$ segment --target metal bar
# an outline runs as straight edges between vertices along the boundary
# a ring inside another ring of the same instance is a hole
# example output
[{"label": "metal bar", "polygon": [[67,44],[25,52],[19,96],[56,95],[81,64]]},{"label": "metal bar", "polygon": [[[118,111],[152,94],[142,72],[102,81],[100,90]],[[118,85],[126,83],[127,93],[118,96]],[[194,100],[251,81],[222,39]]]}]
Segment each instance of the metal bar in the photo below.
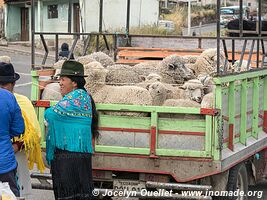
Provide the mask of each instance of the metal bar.
[{"label": "metal bar", "polygon": [[265,40],[261,39],[262,53],[262,58],[261,67],[264,67],[264,63],[266,55],[265,54],[265,50],[264,41]]},{"label": "metal bar", "polygon": [[198,48],[201,49],[202,47],[202,38],[198,38]]},{"label": "metal bar", "polygon": [[35,60],[35,4],[34,0],[31,0],[31,69],[34,70]]},{"label": "metal bar", "polygon": [[223,47],[225,55],[225,59],[223,71],[225,73],[227,71],[226,66],[227,68],[228,59],[228,55],[227,48],[226,44],[225,39],[222,39]]},{"label": "metal bar", "polygon": [[262,32],[262,23],[261,25],[262,21],[261,17],[262,13],[262,0],[258,0],[258,27],[257,25],[258,29],[258,34],[261,38]]},{"label": "metal bar", "polygon": [[252,56],[255,43],[255,40],[252,40],[252,42],[249,54],[248,62],[247,66],[247,70],[249,70],[249,68],[251,61]]},{"label": "metal bar", "polygon": [[217,41],[217,74],[220,74],[220,0],[217,0],[217,35],[216,33]]},{"label": "metal bar", "polygon": [[71,33],[71,26],[72,22],[71,24],[72,19],[71,21],[72,11],[72,0],[69,0],[68,15],[68,33]]},{"label": "metal bar", "polygon": [[42,59],[42,64],[43,66],[46,62],[46,61],[48,54],[49,50],[48,52],[48,47],[47,46],[43,35],[41,33],[40,36],[43,46],[45,50],[45,54],[43,60]]},{"label": "metal bar", "polygon": [[246,131],[247,127],[247,79],[244,79],[241,84],[241,110],[240,133],[240,143],[244,145],[246,145],[247,139],[247,135]]},{"label": "metal bar", "polygon": [[247,40],[244,40],[244,43],[242,49],[240,60],[239,59],[238,71],[240,71],[244,56],[246,48],[247,42]]},{"label": "metal bar", "polygon": [[131,0],[127,0],[127,13],[126,26],[126,30],[129,35],[130,29],[130,8]]},{"label": "metal bar", "polygon": [[[217,115],[214,119],[214,128],[213,132],[214,134],[212,144],[213,142],[212,151],[213,159],[216,160],[220,160],[221,158],[222,140],[221,129],[220,125],[221,126],[222,117],[221,115]],[[215,92],[215,108],[219,110],[223,109],[222,108],[222,86],[220,85],[216,85]]]},{"label": "metal bar", "polygon": [[[103,0],[100,0],[99,15],[99,32],[102,36],[102,29],[103,15]],[[98,53],[99,49],[99,45],[100,39],[98,34],[96,37],[96,50]]]},{"label": "metal bar", "polygon": [[103,37],[107,50],[110,51],[110,50],[106,36],[107,35],[103,35]]},{"label": "metal bar", "polygon": [[239,28],[240,32],[239,37],[243,37],[243,0],[239,0],[239,13],[240,11],[239,16]]},{"label": "metal bar", "polygon": [[259,56],[260,50],[259,52],[260,46],[260,42],[258,38],[257,41],[257,48],[256,52],[257,50],[256,55],[256,67],[259,68],[259,58],[260,54]]},{"label": "metal bar", "polygon": [[55,37],[55,62],[59,61],[58,60],[58,34],[56,34]]},{"label": "metal bar", "polygon": [[264,116],[263,125],[263,129],[265,132],[266,134],[267,132],[267,75],[265,75],[264,79],[264,83],[263,92],[264,92],[263,96],[264,94],[263,99],[263,104]]},{"label": "metal bar", "polygon": [[114,56],[114,62],[118,61],[117,60],[117,52],[118,54],[117,45],[117,36],[116,33],[113,37],[113,41],[114,47],[113,46]]},{"label": "metal bar", "polygon": [[151,115],[151,130],[150,135],[151,133],[150,144],[150,156],[151,158],[155,158],[157,157],[156,154],[157,145],[158,129],[157,131],[158,123],[158,116],[157,112],[152,112]]},{"label": "metal bar", "polygon": [[232,40],[232,66],[235,62],[235,40]]},{"label": "metal bar", "polygon": [[75,47],[79,38],[78,36],[75,36],[75,39],[70,50],[68,57],[68,59],[70,59],[72,54],[73,54]]},{"label": "metal bar", "polygon": [[92,38],[89,34],[85,42],[83,51],[82,56],[85,56],[87,52],[89,46],[91,42]]}]

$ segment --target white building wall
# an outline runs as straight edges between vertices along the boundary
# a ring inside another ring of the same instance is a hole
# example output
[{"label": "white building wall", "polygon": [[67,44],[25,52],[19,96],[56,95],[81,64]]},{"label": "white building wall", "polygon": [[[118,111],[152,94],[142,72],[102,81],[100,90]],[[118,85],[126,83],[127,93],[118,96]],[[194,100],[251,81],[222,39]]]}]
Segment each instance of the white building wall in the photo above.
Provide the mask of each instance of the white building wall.
[{"label": "white building wall", "polygon": [[[103,0],[103,17],[102,30],[116,31],[125,29],[127,16],[127,0]],[[131,0],[130,21],[130,27],[133,27],[145,25],[152,25],[157,23],[159,15],[159,0]],[[81,16],[83,16],[82,22],[84,27],[84,31],[87,32],[98,31],[99,23],[99,0],[80,0],[81,12]]]}]

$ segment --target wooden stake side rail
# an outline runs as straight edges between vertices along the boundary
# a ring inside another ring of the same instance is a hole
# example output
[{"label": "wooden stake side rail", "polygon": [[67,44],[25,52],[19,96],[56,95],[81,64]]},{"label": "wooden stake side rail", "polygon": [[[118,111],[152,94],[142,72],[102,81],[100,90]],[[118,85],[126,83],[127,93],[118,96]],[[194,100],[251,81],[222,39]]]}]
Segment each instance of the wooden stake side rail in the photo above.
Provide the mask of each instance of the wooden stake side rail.
[{"label": "wooden stake side rail", "polygon": [[[132,47],[120,47],[119,46],[117,55],[118,57],[117,63],[120,64],[137,64],[143,62],[151,61],[160,60],[164,59],[166,57],[174,54],[180,56],[184,56],[189,55],[194,56],[198,56],[205,50],[203,49],[186,49],[164,48],[154,48]],[[254,68],[256,66],[257,54],[255,50],[252,54],[251,60],[251,64]],[[238,60],[241,58],[241,51],[235,51],[235,59]],[[248,61],[249,57],[249,50],[246,50],[243,59]],[[228,52],[228,58],[231,59],[232,57],[232,52],[230,49]],[[262,56],[262,54],[260,51],[260,56]]]}]

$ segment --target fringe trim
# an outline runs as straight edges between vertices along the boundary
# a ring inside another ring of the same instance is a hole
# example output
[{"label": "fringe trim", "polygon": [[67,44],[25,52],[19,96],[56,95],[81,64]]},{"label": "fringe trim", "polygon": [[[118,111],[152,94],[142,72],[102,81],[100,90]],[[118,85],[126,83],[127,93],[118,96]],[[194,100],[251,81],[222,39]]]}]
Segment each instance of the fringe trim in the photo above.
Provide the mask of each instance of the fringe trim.
[{"label": "fringe trim", "polygon": [[22,110],[22,116],[24,120],[25,126],[25,130],[23,134],[17,137],[14,137],[13,140],[14,142],[19,141],[19,142],[23,142],[24,146],[24,149],[20,151],[25,151],[27,159],[28,159],[28,167],[29,169],[33,169],[34,164],[36,163],[38,170],[42,173],[44,172],[45,168],[45,166],[43,162],[42,156],[40,143],[40,139],[36,130],[34,126],[29,120],[26,113]]}]

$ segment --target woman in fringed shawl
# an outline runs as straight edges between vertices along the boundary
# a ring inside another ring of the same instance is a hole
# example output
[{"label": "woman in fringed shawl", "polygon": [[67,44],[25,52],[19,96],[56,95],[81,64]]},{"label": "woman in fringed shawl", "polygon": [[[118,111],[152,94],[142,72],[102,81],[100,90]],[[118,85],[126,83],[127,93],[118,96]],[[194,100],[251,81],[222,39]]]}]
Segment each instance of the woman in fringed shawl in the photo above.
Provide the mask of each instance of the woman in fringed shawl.
[{"label": "woman in fringed shawl", "polygon": [[78,62],[69,60],[64,62],[60,74],[60,87],[63,98],[54,106],[46,110],[45,114],[45,118],[48,124],[48,130],[46,142],[46,154],[48,163],[51,163],[51,169],[55,199],[65,200],[66,199],[78,200],[83,199],[93,199],[92,193],[93,189],[92,174],[92,155],[93,151],[92,142],[92,137],[96,136],[98,120],[94,101],[84,88],[85,80],[84,69],[82,64]]}]

